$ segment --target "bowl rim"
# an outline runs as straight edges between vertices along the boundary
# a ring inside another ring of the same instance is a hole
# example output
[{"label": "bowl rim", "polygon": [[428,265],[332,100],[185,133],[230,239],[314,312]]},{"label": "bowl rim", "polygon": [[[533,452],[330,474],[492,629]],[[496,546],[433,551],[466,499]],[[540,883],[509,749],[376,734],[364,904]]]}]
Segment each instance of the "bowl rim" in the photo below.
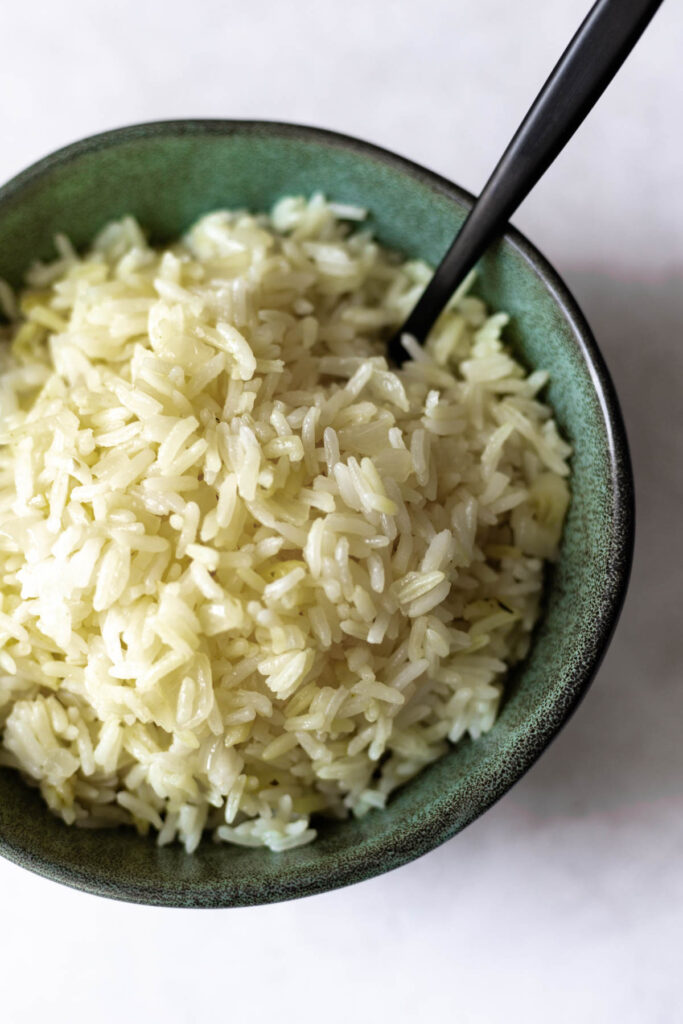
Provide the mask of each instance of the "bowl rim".
[{"label": "bowl rim", "polygon": [[[56,863],[0,836],[0,855],[40,875],[84,891],[123,901],[173,907],[224,907],[254,905],[307,896],[345,886],[390,871],[436,848],[488,809],[529,770],[578,707],[599,668],[621,613],[630,577],[635,537],[634,484],[627,436],[616,392],[604,359],[584,315],[566,284],[546,257],[521,232],[509,224],[502,236],[543,284],[572,329],[580,357],[588,369],[606,431],[612,516],[610,539],[614,557],[600,595],[601,615],[591,635],[582,637],[580,666],[553,701],[554,716],[545,702],[525,723],[525,729],[498,755],[505,765],[515,753],[509,772],[501,769],[493,787],[489,777],[484,800],[456,826],[448,820],[448,796],[440,798],[436,807],[419,820],[411,820],[402,827],[400,838],[386,833],[341,858],[332,857],[328,866],[314,872],[290,866],[269,890],[267,881],[240,879],[231,894],[217,893],[210,879],[175,885],[141,885],[98,877],[72,863]],[[62,168],[83,155],[134,141],[166,137],[252,135],[303,141],[347,151],[371,158],[467,209],[476,198],[468,191],[410,159],[375,144],[336,131],[281,121],[242,119],[171,119],[137,123],[91,135],[51,152],[11,178],[0,190],[0,217],[3,203],[13,198],[54,168]],[[472,774],[475,784],[481,765]]]}]

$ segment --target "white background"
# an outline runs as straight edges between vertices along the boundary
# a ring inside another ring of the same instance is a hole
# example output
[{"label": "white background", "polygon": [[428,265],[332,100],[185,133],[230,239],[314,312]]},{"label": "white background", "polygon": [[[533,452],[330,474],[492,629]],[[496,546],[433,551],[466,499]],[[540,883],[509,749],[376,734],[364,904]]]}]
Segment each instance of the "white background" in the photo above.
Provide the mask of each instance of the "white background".
[{"label": "white background", "polygon": [[[352,888],[290,904],[236,911],[174,911],[120,905],[67,890],[2,861],[0,865],[0,1015],[7,1024],[168,1021],[172,1024],[215,1019],[348,1022],[454,1019],[459,1022],[604,1022],[666,1024],[682,1018],[678,979],[683,935],[683,701],[681,643],[683,539],[683,141],[683,8],[668,0],[605,98],[515,219],[567,277],[595,330],[622,396],[638,481],[639,533],[631,591],[618,633],[593,689],[568,727],[534,769],[500,804],[458,837],[411,866]],[[355,134],[402,153],[477,191],[587,7],[587,0],[333,0],[193,0],[61,1],[53,4],[3,3],[0,66],[0,180],[47,152],[84,135],[135,121],[184,116],[251,117],[311,123]]]}]

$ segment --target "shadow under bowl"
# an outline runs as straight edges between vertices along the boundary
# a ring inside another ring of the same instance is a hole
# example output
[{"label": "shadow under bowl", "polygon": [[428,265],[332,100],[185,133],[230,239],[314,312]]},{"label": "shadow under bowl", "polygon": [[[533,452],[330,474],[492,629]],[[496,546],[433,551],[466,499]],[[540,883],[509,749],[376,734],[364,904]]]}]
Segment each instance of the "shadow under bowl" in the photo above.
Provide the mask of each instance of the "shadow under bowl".
[{"label": "shadow under bowl", "polygon": [[[279,854],[204,842],[193,856],[177,846],[162,848],[128,830],[92,831],[69,828],[50,814],[39,795],[13,771],[0,770],[0,854],[34,872],[80,889],[120,900],[179,907],[223,907],[259,904],[319,893],[388,871],[438,846],[486,810],[524,774],[567,720],[590,684],[608,644],[625,595],[632,555],[634,512],[631,468],[621,415],[609,375],[585,319],[555,270],[521,234],[511,229],[481,262],[477,291],[492,309],[504,309],[513,317],[506,336],[524,363],[551,372],[547,394],[563,434],[573,444],[572,497],[559,560],[549,578],[544,613],[527,660],[512,675],[498,721],[490,733],[475,742],[464,741],[394,795],[385,811],[372,811],[363,820],[321,824],[315,844]],[[61,231],[81,248],[106,221],[132,213],[158,242],[175,238],[203,213],[219,207],[267,210],[281,195],[323,192],[333,200],[368,207],[372,227],[382,244],[437,264],[474,201],[465,191],[409,161],[361,141],[315,129],[275,123],[228,121],[177,121],[134,126],[88,138],[45,158],[0,189],[0,275],[17,286],[31,261],[53,255],[52,238]]]}]

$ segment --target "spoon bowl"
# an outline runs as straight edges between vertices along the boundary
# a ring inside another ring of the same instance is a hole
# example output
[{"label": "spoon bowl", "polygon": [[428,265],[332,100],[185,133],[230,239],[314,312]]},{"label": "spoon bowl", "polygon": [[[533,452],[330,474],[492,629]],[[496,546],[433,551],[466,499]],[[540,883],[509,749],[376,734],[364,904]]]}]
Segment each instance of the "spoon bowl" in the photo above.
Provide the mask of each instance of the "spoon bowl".
[{"label": "spoon bowl", "polygon": [[[551,371],[547,395],[562,431],[573,446],[572,497],[559,560],[549,577],[543,615],[527,660],[510,676],[499,718],[490,733],[475,742],[464,741],[395,794],[385,811],[374,811],[361,820],[319,824],[319,837],[312,845],[277,854],[204,842],[193,856],[176,846],[163,848],[129,830],[99,832],[68,827],[50,814],[39,796],[13,771],[0,768],[0,853],[35,872],[81,889],[122,900],[170,906],[221,907],[267,903],[333,889],[393,869],[444,842],[492,805],[531,766],[569,717],[590,684],[609,642],[625,594],[633,545],[633,488],[626,439],[612,383],[585,319],[556,271],[522,235],[510,229],[481,261],[476,290],[492,309],[505,309],[513,318],[505,336],[523,363]],[[282,124],[229,121],[178,121],[135,126],[89,138],[47,157],[0,189],[0,275],[16,285],[33,259],[50,257],[54,233],[63,232],[83,247],[106,221],[131,213],[159,241],[176,237],[203,213],[218,207],[268,209],[281,195],[321,191],[335,201],[365,206],[378,240],[407,254],[438,264],[474,199],[455,185],[410,162],[367,143],[328,132]]]}]

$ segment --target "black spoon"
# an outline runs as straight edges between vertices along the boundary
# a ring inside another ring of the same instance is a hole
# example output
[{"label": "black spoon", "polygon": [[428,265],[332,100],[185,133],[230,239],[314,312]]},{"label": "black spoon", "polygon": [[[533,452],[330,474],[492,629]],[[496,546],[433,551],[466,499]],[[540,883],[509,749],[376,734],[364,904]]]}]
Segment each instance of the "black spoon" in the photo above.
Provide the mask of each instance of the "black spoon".
[{"label": "black spoon", "polygon": [[399,338],[408,333],[422,344],[434,323],[458,285],[492,242],[502,234],[510,217],[564,147],[602,94],[642,34],[663,0],[598,0],[575,35],[545,84],[492,174],[422,296],[404,325],[389,342],[389,356],[399,366],[408,356]]}]

